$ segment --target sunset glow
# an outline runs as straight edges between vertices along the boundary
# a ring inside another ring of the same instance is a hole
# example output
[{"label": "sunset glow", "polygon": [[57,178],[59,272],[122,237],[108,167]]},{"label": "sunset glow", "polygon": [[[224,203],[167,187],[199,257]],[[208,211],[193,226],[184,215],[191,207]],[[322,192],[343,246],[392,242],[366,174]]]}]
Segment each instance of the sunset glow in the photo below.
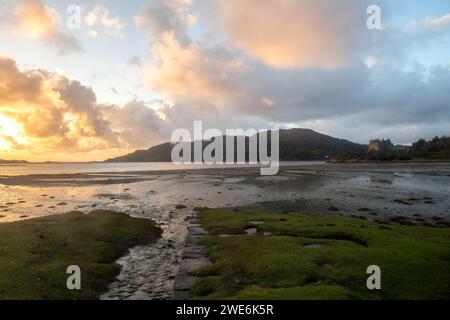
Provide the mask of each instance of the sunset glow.
[{"label": "sunset glow", "polygon": [[[389,137],[398,143],[408,144],[420,138],[430,138],[448,133],[450,122],[448,111],[449,92],[441,88],[450,86],[450,62],[445,52],[450,52],[450,4],[437,1],[427,6],[405,1],[383,1],[349,0],[344,1],[226,0],[201,1],[197,0],[140,0],[125,4],[119,1],[79,2],[52,0],[7,0],[0,3],[0,14],[4,21],[0,26],[0,157],[30,160],[101,160],[136,149],[144,149],[169,140],[174,129],[191,127],[195,120],[202,120],[206,126],[217,128],[281,128],[304,127],[364,144],[374,136]],[[368,5],[378,5],[382,12],[379,30],[367,28]],[[81,8],[79,17],[68,9],[72,4]]]},{"label": "sunset glow", "polygon": [[22,131],[22,129],[18,123],[11,119],[4,116],[0,114],[0,144],[2,148],[10,149],[14,149],[17,144],[26,144],[27,140]]}]

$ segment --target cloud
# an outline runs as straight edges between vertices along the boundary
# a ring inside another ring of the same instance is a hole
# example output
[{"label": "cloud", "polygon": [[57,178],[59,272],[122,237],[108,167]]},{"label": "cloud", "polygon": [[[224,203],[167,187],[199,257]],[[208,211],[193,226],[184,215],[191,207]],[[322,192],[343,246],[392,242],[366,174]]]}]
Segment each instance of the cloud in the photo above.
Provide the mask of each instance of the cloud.
[{"label": "cloud", "polygon": [[[359,34],[348,34],[335,27],[335,23],[346,26],[343,22],[357,14],[351,4],[359,8],[359,2],[347,1],[344,6],[349,12],[336,9],[336,17],[322,7],[330,1],[314,2],[305,1],[309,3],[308,12],[313,15],[310,20],[311,26],[304,26],[308,32],[315,30],[324,55],[316,57],[314,49],[306,48],[286,67],[264,61],[265,57],[254,56],[237,48],[234,36],[226,42],[207,43],[197,40],[183,41],[177,38],[177,33],[163,31],[153,39],[150,62],[141,69],[147,89],[164,95],[171,106],[162,110],[169,127],[188,127],[193,120],[203,119],[205,125],[219,128],[246,127],[264,128],[285,127],[291,124],[310,124],[321,130],[334,121],[345,124],[345,128],[368,128],[367,136],[352,130],[337,130],[343,137],[363,142],[369,136],[389,133],[394,140],[404,142],[407,128],[416,128],[416,133],[433,134],[442,134],[446,124],[450,124],[450,115],[447,111],[450,94],[444,87],[450,84],[450,72],[448,67],[442,66],[425,67],[419,64],[399,63],[398,57],[388,57],[387,52],[396,48],[394,39],[414,39],[415,44],[423,44],[425,40],[403,31],[392,30],[396,37],[387,34],[391,31],[387,23],[385,30],[368,39],[382,48],[373,51],[371,46],[361,48],[364,39],[358,44]],[[285,26],[285,20],[293,21],[293,28],[298,28],[298,19],[302,18],[303,7],[297,7],[297,1],[276,1],[282,8],[276,8],[274,0],[256,4],[250,0],[242,4],[242,14],[246,15],[251,33],[261,12],[256,9],[262,6],[262,12],[272,12],[274,16],[287,15],[279,23]],[[320,10],[325,10],[325,16],[336,18],[323,33],[318,24]],[[301,44],[291,43],[286,40],[280,46],[286,45],[286,51],[299,52]],[[274,34],[262,27],[268,42],[275,46],[278,40]],[[365,29],[366,7],[359,12],[364,18],[362,24]],[[320,42],[329,37],[333,38],[332,45]],[[433,130],[430,123],[442,123]],[[348,48],[331,48],[341,44]],[[253,11],[246,8],[253,3]],[[294,37],[294,33],[288,30],[287,34]],[[268,2],[274,6],[265,7]],[[188,33],[187,28],[181,34]],[[246,34],[245,25],[242,32]]]},{"label": "cloud", "polygon": [[[48,159],[55,157],[64,157],[69,152],[78,154],[87,153],[92,154],[104,150],[109,156],[114,149],[117,154],[124,153],[136,148],[144,148],[170,138],[169,127],[164,132],[161,118],[155,111],[141,102],[131,102],[122,106],[116,105],[99,105],[93,90],[78,81],[69,79],[65,76],[38,69],[25,70],[20,68],[15,61],[5,56],[0,56],[0,144],[16,151],[27,151],[27,157],[41,154]],[[106,155],[97,154],[101,161]]]},{"label": "cloud", "polygon": [[276,105],[275,101],[269,98],[262,98],[261,101],[261,103],[267,107],[271,108],[275,106]]},{"label": "cloud", "polygon": [[12,138],[27,139],[27,145],[31,148],[60,151],[65,150],[89,151],[95,149],[104,149],[118,146],[119,141],[105,118],[97,107],[95,95],[91,89],[83,86],[78,82],[57,74],[51,73],[41,70],[21,70],[11,58],[0,56],[0,114],[2,122],[14,127],[16,132]]},{"label": "cloud", "polygon": [[341,68],[353,63],[370,46],[365,12],[370,2],[363,0],[351,0],[341,1],[327,0],[323,1],[311,0],[298,1],[292,0],[249,0],[245,1],[235,0],[219,0],[219,9],[224,28],[234,43],[250,55],[259,59],[271,67],[280,68]]},{"label": "cloud", "polygon": [[15,32],[21,36],[40,40],[56,48],[60,54],[64,54],[75,51],[81,50],[81,46],[77,40],[72,36],[64,32],[60,29],[58,21],[59,19],[58,13],[53,9],[45,5],[42,0],[19,0],[11,10],[11,15],[4,18],[8,25],[12,26]]},{"label": "cloud", "polygon": [[18,150],[26,150],[26,146],[20,143],[13,137],[12,136],[1,133],[2,129],[0,125],[0,141],[3,141],[5,144],[5,142],[11,146],[12,146],[13,149]]},{"label": "cloud", "polygon": [[2,85],[0,87],[0,108],[9,111],[14,111],[20,108],[26,108],[26,104],[30,101],[34,101],[37,103],[50,103],[51,98],[43,94],[42,81],[43,75],[37,71],[32,71],[25,73],[19,69],[15,62],[11,59],[0,55],[0,77]]},{"label": "cloud", "polygon": [[450,35],[450,14],[439,17],[428,17],[419,21],[411,20],[408,24],[395,27],[391,27],[385,32],[377,38],[373,47],[373,52],[379,60],[383,60],[403,64],[406,62],[410,62],[413,57],[411,53],[417,50],[429,49],[434,50],[434,45],[438,43],[447,43]]},{"label": "cloud", "polygon": [[105,105],[101,106],[102,112],[120,138],[122,148],[146,148],[165,140],[169,139],[170,135],[170,128],[163,121],[155,110],[150,108],[145,102],[135,100],[128,103],[122,106],[112,105]]},{"label": "cloud", "polygon": [[430,18],[426,19],[425,24],[427,26],[433,27],[437,27],[450,26],[450,13],[443,16],[436,18]]},{"label": "cloud", "polygon": [[[168,139],[174,128],[191,128],[194,120],[203,120],[206,128],[263,128],[303,126],[362,142],[374,137],[389,137],[398,142],[408,142],[419,137],[446,133],[450,127],[449,101],[450,73],[448,66],[423,66],[410,60],[411,47],[429,44],[447,33],[444,17],[429,19],[428,25],[424,21],[408,29],[394,29],[384,20],[385,30],[367,36],[365,1],[348,0],[339,7],[333,7],[331,0],[317,1],[271,0],[238,2],[234,0],[220,1],[212,15],[221,17],[217,21],[223,23],[222,34],[216,34],[213,40],[200,35],[201,30],[211,30],[208,24],[192,29],[198,19],[190,0],[172,0],[168,1],[152,1],[136,19],[138,27],[149,35],[151,51],[146,58],[141,52],[127,62],[142,75],[145,88],[163,101],[144,102],[137,99],[123,105],[98,104],[94,90],[81,83],[58,74],[38,69],[21,69],[13,59],[0,57],[0,146],[6,145],[17,150],[25,148],[34,154],[46,155],[72,153],[83,159],[103,159],[138,148],[145,148]],[[92,20],[93,31],[101,32],[102,25],[100,10]],[[47,34],[46,23],[39,23],[44,26],[38,33]],[[114,19],[106,12],[107,21]]]},{"label": "cloud", "polygon": [[128,61],[128,65],[129,65],[133,67],[142,67],[141,61],[141,57],[138,55],[133,55]]},{"label": "cloud", "polygon": [[92,36],[96,36],[100,33],[115,37],[123,37],[122,30],[126,25],[125,23],[121,21],[118,17],[111,17],[108,9],[104,7],[100,6],[95,6],[94,9],[87,13],[85,17],[85,23],[89,29],[88,34]]},{"label": "cloud", "polygon": [[173,33],[178,40],[185,41],[189,40],[186,30],[194,25],[197,21],[197,17],[189,13],[189,7],[192,1],[193,0],[155,0],[148,3],[146,9],[135,17],[135,22],[138,29],[149,33],[154,38],[166,32]]},{"label": "cloud", "polygon": [[245,67],[244,63],[241,59],[233,57],[231,53],[222,48],[203,49],[198,43],[192,42],[185,46],[178,40],[173,32],[165,32],[160,35],[160,40],[154,44],[152,50],[153,64],[147,66],[145,71],[147,84],[150,88],[167,93],[167,97],[173,99],[180,97],[184,97],[191,93],[197,96],[212,97],[217,99],[236,89],[229,80],[235,75],[240,73]]},{"label": "cloud", "polygon": [[[14,60],[0,55],[0,156],[13,152],[22,158],[36,160],[56,160],[67,161],[69,152],[71,161],[82,160],[103,160],[109,157],[123,154],[139,148],[145,148],[169,139],[174,124],[179,124],[178,119],[183,119],[184,115],[180,112],[171,113],[168,106],[158,101],[147,103],[140,101],[132,101],[123,105],[99,104],[94,91],[77,80],[70,79],[63,75],[39,69],[26,70],[19,67]],[[177,119],[164,120],[162,115],[168,115]],[[151,109],[152,105],[159,108],[158,110]]]}]

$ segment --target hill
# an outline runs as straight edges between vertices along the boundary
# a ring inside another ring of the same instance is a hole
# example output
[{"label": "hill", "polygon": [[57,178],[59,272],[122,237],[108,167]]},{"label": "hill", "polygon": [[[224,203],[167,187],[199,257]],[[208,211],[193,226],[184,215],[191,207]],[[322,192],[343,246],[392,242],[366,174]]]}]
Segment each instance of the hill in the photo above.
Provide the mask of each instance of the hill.
[{"label": "hill", "polygon": [[322,160],[323,160],[337,153],[346,152],[366,152],[368,147],[365,145],[359,144],[343,139],[336,138],[322,134],[310,129],[291,129],[289,130],[280,130],[280,160],[285,161]]},{"label": "hill", "polygon": [[171,162],[171,152],[174,144],[170,143],[165,143],[163,144],[154,146],[147,150],[138,150],[132,153],[119,157],[111,159],[106,160],[106,162]]},{"label": "hill", "polygon": [[25,164],[29,162],[22,160],[6,160],[0,159],[0,164]]},{"label": "hill", "polygon": [[[357,144],[347,140],[335,138],[309,129],[290,129],[288,130],[280,130],[280,161],[287,161],[325,160],[334,154],[345,152],[367,152],[367,145]],[[165,143],[153,147],[147,150],[139,150],[129,154],[116,158],[106,160],[106,162],[171,162],[171,151],[173,147],[173,143]],[[209,141],[204,141],[203,146],[208,145]]]}]

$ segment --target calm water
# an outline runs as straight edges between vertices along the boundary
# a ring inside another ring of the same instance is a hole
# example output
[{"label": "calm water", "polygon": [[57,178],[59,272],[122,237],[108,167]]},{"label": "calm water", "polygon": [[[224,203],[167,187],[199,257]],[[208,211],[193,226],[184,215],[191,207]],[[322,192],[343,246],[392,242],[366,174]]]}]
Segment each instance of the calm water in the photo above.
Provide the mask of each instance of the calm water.
[{"label": "calm water", "polygon": [[[353,212],[360,215],[359,208],[370,208],[381,214],[393,215],[398,214],[450,215],[450,166],[421,166],[405,165],[381,166],[354,165],[340,166],[318,162],[288,162],[281,166],[297,166],[283,170],[282,175],[265,177],[251,171],[231,170],[177,172],[176,169],[203,168],[212,168],[206,165],[175,165],[171,163],[54,163],[0,166],[0,176],[49,174],[49,177],[21,177],[18,184],[2,184],[0,178],[0,223],[77,210],[88,212],[95,208],[124,212],[138,216],[145,216],[170,225],[172,217],[167,218],[177,204],[186,204],[189,208],[200,207],[223,207],[252,204],[263,201],[286,201],[307,199],[322,205],[324,211],[331,205],[341,208],[343,212]],[[94,173],[81,178],[60,177],[56,175],[67,173],[90,173]],[[96,173],[111,172],[111,177],[101,177],[112,183],[99,183]],[[152,173],[152,171],[169,170],[176,170],[166,174]],[[402,204],[399,200],[412,202],[408,205]],[[138,178],[127,183],[129,177]],[[113,181],[123,179],[123,182]],[[132,172],[146,172],[137,174]],[[224,166],[212,166],[218,168]]]},{"label": "calm water", "polygon": [[[85,173],[123,172],[142,171],[180,170],[191,169],[215,168],[238,167],[252,167],[249,165],[215,165],[213,166],[204,164],[196,165],[192,164],[178,165],[169,162],[159,163],[132,163],[128,162],[126,163],[37,163],[29,164],[7,165],[0,165],[0,176],[11,176],[37,174],[62,174]],[[298,162],[281,162],[282,167],[283,166],[316,165],[325,164],[325,162],[317,161],[300,161]]]}]

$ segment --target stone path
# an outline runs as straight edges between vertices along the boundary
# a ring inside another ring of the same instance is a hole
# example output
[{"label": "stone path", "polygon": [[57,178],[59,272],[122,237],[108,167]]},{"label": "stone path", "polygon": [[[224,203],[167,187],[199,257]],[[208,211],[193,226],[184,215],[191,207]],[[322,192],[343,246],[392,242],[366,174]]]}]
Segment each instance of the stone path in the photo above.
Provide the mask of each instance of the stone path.
[{"label": "stone path", "polygon": [[175,280],[174,286],[173,299],[176,300],[186,300],[191,298],[190,290],[197,278],[195,272],[211,263],[206,256],[206,248],[198,244],[198,240],[207,233],[201,226],[196,216],[195,216],[190,220],[190,224],[188,228],[188,233],[180,264],[178,274]]}]

